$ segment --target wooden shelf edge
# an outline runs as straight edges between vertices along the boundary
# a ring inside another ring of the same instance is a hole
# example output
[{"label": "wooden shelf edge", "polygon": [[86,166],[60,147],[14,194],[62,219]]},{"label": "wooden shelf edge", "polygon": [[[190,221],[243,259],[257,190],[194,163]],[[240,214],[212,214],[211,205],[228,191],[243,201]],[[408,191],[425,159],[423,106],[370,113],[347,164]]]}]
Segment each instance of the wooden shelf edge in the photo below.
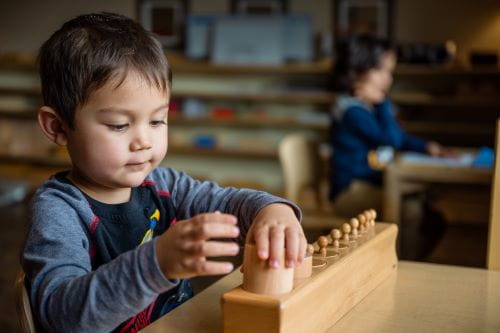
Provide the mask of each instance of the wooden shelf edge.
[{"label": "wooden shelf edge", "polygon": [[214,157],[233,158],[256,159],[272,160],[276,160],[278,156],[276,151],[255,151],[240,149],[214,148],[200,148],[192,147],[174,146],[170,146],[167,154],[184,155],[201,156]]},{"label": "wooden shelf edge", "polygon": [[2,153],[0,156],[0,163],[19,164],[27,164],[48,167],[70,167],[71,163],[68,159],[64,159],[60,157],[52,156],[38,156],[18,155]]},{"label": "wooden shelf edge", "polygon": [[328,124],[312,123],[303,122],[292,120],[283,120],[266,118],[258,119],[225,119],[203,118],[187,118],[180,116],[169,116],[169,126],[216,126],[223,127],[227,126],[241,128],[266,128],[307,129],[323,131],[328,130]]},{"label": "wooden shelf edge", "polygon": [[172,92],[172,98],[186,98],[190,97],[208,100],[244,101],[255,102],[266,102],[312,104],[330,104],[334,101],[334,97],[333,93],[325,92],[295,91],[291,90],[289,91],[270,93],[262,93],[242,94],[228,93],[230,94],[218,93],[190,92],[186,91],[182,92]]}]

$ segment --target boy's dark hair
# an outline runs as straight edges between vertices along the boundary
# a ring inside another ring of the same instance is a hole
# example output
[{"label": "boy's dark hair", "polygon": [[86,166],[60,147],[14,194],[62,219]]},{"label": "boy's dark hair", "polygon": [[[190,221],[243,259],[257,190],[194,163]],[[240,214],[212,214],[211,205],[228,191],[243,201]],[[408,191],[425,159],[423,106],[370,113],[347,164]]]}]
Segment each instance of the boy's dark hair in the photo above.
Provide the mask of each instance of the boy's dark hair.
[{"label": "boy's dark hair", "polygon": [[332,87],[334,91],[352,94],[355,82],[363,75],[370,70],[379,66],[383,54],[387,52],[395,52],[395,48],[388,40],[367,34],[361,34],[352,36],[346,39],[339,41],[336,48],[336,55],[334,67],[332,73]]},{"label": "boy's dark hair", "polygon": [[159,42],[138,23],[122,15],[110,13],[100,13],[79,16],[67,22],[48,39],[42,46],[38,55],[38,59],[44,105],[49,106],[55,110],[61,118],[70,128],[74,128],[74,116],[77,107],[85,103],[91,93],[102,86],[111,79],[117,79],[117,87],[121,84],[130,70],[136,70],[150,84],[155,86],[162,91],[166,91],[171,84],[171,72],[165,55]]}]

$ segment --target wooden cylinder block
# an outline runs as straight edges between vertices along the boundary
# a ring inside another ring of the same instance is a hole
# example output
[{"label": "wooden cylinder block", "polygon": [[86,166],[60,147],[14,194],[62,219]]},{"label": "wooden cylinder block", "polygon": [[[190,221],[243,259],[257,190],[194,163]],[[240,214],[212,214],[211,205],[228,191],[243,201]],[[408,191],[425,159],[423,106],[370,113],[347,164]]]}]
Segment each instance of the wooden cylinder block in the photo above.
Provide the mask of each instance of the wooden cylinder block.
[{"label": "wooden cylinder block", "polygon": [[306,255],[301,264],[294,269],[294,279],[302,279],[310,277],[312,273],[312,266],[313,256],[311,255]]},{"label": "wooden cylinder block", "polygon": [[245,244],[244,258],[243,263],[243,283],[242,288],[246,291],[259,294],[275,295],[282,294],[289,292],[293,289],[294,269],[285,267],[285,255],[283,252],[283,257],[279,259],[279,268],[274,268],[270,267],[268,261],[259,259],[257,253],[255,244]]}]

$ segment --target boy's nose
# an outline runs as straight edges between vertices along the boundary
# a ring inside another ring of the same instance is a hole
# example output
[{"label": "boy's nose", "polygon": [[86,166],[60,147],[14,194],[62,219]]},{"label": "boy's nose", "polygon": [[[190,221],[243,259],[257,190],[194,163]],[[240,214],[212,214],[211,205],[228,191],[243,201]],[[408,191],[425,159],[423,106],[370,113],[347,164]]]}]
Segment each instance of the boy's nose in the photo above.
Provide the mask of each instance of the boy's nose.
[{"label": "boy's nose", "polygon": [[134,137],[131,143],[131,150],[134,151],[148,149],[152,148],[151,139],[150,141],[149,137],[145,131],[138,131]]}]

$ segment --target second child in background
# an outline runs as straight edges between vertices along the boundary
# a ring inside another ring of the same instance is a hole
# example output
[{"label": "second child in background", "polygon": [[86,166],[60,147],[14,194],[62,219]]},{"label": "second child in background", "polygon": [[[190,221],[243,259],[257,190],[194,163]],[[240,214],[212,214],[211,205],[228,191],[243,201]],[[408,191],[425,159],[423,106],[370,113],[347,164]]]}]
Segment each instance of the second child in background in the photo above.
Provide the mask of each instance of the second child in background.
[{"label": "second child in background", "polygon": [[382,173],[369,163],[369,154],[383,147],[392,147],[395,151],[402,150],[421,152],[436,156],[442,155],[445,151],[441,145],[433,141],[427,141],[404,132],[396,122],[394,106],[388,96],[393,80],[393,74],[396,64],[396,52],[392,45],[386,40],[369,35],[356,35],[339,43],[333,73],[334,89],[337,95],[335,104],[332,109],[331,138],[333,153],[331,164],[331,185],[330,200],[334,202],[336,213],[346,217],[354,216],[357,212],[370,208],[381,209],[381,196]]}]

